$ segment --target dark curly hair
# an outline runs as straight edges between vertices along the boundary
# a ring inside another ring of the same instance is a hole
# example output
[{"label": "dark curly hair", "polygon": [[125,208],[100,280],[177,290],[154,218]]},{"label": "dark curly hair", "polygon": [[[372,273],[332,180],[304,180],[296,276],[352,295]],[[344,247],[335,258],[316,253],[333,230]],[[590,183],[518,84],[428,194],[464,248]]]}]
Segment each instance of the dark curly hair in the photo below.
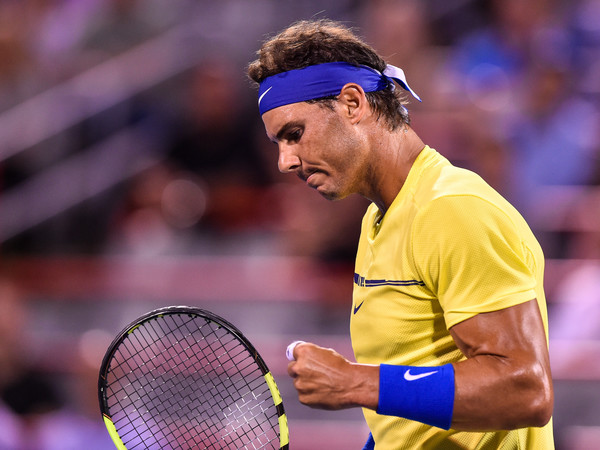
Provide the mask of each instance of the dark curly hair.
[{"label": "dark curly hair", "polygon": [[[275,36],[265,41],[257,52],[258,58],[248,65],[248,76],[258,84],[266,78],[287,71],[327,62],[345,62],[356,65],[366,65],[383,73],[387,64],[374,49],[362,40],[350,29],[338,22],[326,19],[309,21],[305,20],[293,24]],[[383,117],[392,131],[402,124],[410,124],[410,118],[405,107],[406,98],[399,88],[394,90],[390,87],[383,90],[366,93],[367,100],[378,118]],[[336,95],[308,101],[321,103],[332,109]]]}]

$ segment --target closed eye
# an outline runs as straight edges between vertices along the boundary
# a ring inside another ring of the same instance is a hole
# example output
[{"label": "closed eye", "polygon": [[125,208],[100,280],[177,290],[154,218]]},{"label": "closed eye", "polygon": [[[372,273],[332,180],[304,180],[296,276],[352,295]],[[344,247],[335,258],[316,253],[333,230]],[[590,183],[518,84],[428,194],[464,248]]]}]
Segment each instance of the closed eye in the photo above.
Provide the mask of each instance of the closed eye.
[{"label": "closed eye", "polygon": [[285,137],[285,141],[286,140],[290,143],[297,143],[300,139],[302,137],[303,131],[302,129],[293,129],[295,130],[291,130]]},{"label": "closed eye", "polygon": [[290,143],[297,143],[301,138],[303,134],[304,128],[303,123],[295,121],[284,124],[277,133],[271,140],[276,143],[282,140],[284,140]]}]

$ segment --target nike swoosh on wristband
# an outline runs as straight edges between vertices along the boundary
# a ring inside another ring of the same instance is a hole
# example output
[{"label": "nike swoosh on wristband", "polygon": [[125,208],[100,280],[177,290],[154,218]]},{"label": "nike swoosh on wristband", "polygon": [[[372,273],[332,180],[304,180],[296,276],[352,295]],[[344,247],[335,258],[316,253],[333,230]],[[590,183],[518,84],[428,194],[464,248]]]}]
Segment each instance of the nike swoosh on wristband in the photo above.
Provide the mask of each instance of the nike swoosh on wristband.
[{"label": "nike swoosh on wristband", "polygon": [[271,87],[270,87],[259,97],[258,101],[258,105],[260,105],[261,102],[264,97],[273,87],[272,85]]},{"label": "nike swoosh on wristband", "polygon": [[356,314],[363,304],[364,303],[364,299],[363,302],[362,302],[358,305],[354,307],[354,314]]},{"label": "nike swoosh on wristband", "polygon": [[404,379],[408,381],[414,381],[434,374],[438,372],[437,370],[435,371],[427,372],[418,374],[414,374],[414,375],[410,373],[410,369],[408,369],[404,374]]}]

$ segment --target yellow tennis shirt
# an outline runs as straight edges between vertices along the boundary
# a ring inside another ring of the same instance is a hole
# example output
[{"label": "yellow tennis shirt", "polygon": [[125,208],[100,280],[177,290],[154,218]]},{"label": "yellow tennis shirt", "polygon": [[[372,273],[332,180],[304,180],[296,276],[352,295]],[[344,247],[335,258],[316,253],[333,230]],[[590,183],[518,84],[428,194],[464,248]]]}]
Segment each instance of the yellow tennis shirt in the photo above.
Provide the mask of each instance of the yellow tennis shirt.
[{"label": "yellow tennis shirt", "polygon": [[[473,172],[456,167],[430,147],[426,147],[416,159],[404,185],[383,218],[375,204],[370,205],[363,219],[356,261],[350,329],[355,357],[358,363],[433,366],[459,361],[465,358],[455,344],[448,330],[453,326],[480,313],[496,311],[537,298],[547,336],[547,312],[543,283],[544,257],[540,246],[523,218],[507,201]],[[403,418],[379,415],[375,411],[364,409],[364,414],[378,449],[554,449],[551,421],[546,427],[494,432],[462,432],[451,429],[447,431]]]}]

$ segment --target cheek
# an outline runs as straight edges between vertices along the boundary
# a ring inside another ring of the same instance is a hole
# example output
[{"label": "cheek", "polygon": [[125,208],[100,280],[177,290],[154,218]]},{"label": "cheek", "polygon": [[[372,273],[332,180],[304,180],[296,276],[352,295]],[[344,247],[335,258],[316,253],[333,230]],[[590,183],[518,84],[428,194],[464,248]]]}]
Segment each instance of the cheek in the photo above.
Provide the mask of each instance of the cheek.
[{"label": "cheek", "polygon": [[363,144],[359,136],[358,136],[351,130],[346,129],[339,133],[336,145],[338,150],[337,153],[340,163],[346,168],[361,165],[363,150]]},{"label": "cheek", "polygon": [[[336,117],[335,120],[332,120],[328,123],[326,135],[329,137],[328,142],[332,147],[335,147],[336,155],[350,157],[356,153],[360,147],[360,141],[356,133],[356,131],[352,125],[346,124]],[[352,158],[343,158],[347,160]]]},{"label": "cheek", "polygon": [[357,165],[361,159],[363,144],[361,139],[356,130],[352,125],[345,122],[335,114],[331,114],[322,120],[315,123],[311,133],[304,136],[303,148],[305,152],[303,157],[308,158],[313,157],[328,165],[331,171],[340,172],[340,171],[347,172],[349,168]]}]

